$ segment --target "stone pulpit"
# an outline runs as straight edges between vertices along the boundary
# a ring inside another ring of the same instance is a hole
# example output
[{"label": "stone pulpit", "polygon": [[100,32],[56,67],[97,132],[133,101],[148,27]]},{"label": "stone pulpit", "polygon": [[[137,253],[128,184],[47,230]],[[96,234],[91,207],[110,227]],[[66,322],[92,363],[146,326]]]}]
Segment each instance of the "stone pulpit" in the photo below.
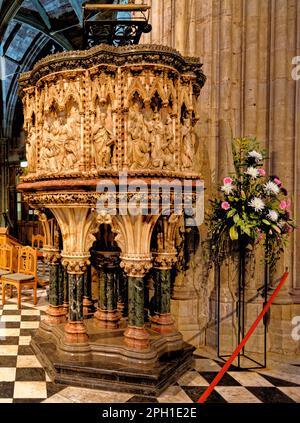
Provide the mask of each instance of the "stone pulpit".
[{"label": "stone pulpit", "polygon": [[195,206],[197,190],[202,183],[200,175],[195,172],[195,126],[198,120],[197,101],[205,79],[198,59],[182,57],[178,52],[167,47],[151,45],[116,47],[100,45],[87,50],[54,54],[39,61],[30,72],[21,75],[19,83],[24,109],[24,129],[27,135],[26,147],[28,166],[18,187],[27,202],[38,211],[46,237],[44,255],[50,266],[49,304],[46,315],[32,341],[32,347],[55,382],[157,395],[191,366],[193,347],[183,341],[170,312],[172,282],[179,250],[176,238],[186,221],[189,210]]}]

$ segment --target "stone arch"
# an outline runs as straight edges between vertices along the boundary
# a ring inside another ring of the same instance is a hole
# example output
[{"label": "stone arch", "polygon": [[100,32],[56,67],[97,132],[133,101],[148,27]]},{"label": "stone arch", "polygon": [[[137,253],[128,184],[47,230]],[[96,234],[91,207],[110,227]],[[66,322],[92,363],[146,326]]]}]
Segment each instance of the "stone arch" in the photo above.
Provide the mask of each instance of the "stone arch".
[{"label": "stone arch", "polygon": [[157,82],[155,82],[153,86],[151,88],[149,97],[152,99],[157,94],[160,98],[162,102],[162,104],[167,104],[168,102],[168,97],[164,89],[163,88],[162,84],[160,84]]},{"label": "stone arch", "polygon": [[140,96],[143,102],[143,104],[147,101],[149,97],[146,90],[143,86],[140,80],[135,80],[130,87],[129,87],[127,96],[128,102],[129,104],[136,92]]},{"label": "stone arch", "polygon": [[184,104],[187,110],[192,110],[192,107],[191,100],[186,89],[184,87],[183,89],[180,98],[179,104],[182,109],[183,104]]},{"label": "stone arch", "polygon": [[113,104],[115,100],[115,94],[111,81],[107,80],[107,84],[100,83],[99,78],[98,76],[93,82],[91,97],[91,111],[94,112],[96,111],[96,103],[97,101],[101,104],[103,105],[109,102],[113,105]]},{"label": "stone arch", "polygon": [[153,112],[160,111],[163,107],[163,100],[160,94],[156,89],[151,97],[150,106]]}]

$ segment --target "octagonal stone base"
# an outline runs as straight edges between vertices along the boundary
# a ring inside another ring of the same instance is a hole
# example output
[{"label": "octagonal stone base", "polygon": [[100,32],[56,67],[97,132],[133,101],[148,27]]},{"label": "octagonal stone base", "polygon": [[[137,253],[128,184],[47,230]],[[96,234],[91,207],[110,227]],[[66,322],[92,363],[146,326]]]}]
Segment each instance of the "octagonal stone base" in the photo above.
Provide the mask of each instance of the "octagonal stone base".
[{"label": "octagonal stone base", "polygon": [[31,341],[31,345],[41,363],[49,375],[52,381],[69,385],[130,393],[151,396],[157,396],[170,385],[176,382],[179,377],[192,367],[194,347],[184,342],[180,333],[162,335],[148,329],[150,336],[150,347],[145,350],[132,350],[124,342],[125,321],[119,329],[99,331],[99,325],[92,319],[85,322],[89,338],[87,342],[80,344],[67,344],[64,335],[64,325],[51,326],[42,320],[40,327]]}]

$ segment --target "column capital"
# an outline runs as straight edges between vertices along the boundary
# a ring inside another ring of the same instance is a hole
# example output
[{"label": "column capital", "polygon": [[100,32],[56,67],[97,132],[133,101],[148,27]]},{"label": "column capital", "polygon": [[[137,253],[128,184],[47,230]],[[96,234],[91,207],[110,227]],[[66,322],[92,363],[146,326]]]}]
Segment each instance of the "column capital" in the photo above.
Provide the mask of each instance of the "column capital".
[{"label": "column capital", "polygon": [[177,261],[177,252],[155,252],[157,253],[153,253],[153,266],[154,268],[164,270],[162,269],[168,270],[172,269],[172,268]]},{"label": "column capital", "polygon": [[129,276],[134,277],[144,277],[147,272],[152,268],[152,257],[151,255],[133,254],[123,255],[121,256],[121,260],[120,267],[124,269],[125,273]]},{"label": "column capital", "polygon": [[71,254],[63,253],[61,254],[62,260],[62,264],[66,269],[68,273],[75,274],[81,274],[85,273],[87,266],[90,265],[90,256],[87,252],[86,254],[75,253]]},{"label": "column capital", "polygon": [[44,248],[43,251],[43,255],[45,259],[46,262],[50,264],[58,264],[61,258],[60,250],[56,249]]}]

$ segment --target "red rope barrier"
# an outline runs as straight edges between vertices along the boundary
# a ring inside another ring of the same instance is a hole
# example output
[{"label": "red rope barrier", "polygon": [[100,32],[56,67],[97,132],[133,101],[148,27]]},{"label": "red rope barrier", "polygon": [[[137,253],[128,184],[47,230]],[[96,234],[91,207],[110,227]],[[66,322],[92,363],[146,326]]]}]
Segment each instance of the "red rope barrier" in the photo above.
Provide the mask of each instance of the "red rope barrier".
[{"label": "red rope barrier", "polygon": [[244,346],[270,307],[275,298],[283,285],[287,277],[289,272],[287,270],[283,276],[279,284],[264,307],[262,311],[257,318],[241,342],[237,347],[231,356],[216,376],[212,382],[208,387],[203,393],[197,401],[197,403],[204,403],[212,392],[215,387],[224,375],[231,365],[235,359],[238,354]]}]

